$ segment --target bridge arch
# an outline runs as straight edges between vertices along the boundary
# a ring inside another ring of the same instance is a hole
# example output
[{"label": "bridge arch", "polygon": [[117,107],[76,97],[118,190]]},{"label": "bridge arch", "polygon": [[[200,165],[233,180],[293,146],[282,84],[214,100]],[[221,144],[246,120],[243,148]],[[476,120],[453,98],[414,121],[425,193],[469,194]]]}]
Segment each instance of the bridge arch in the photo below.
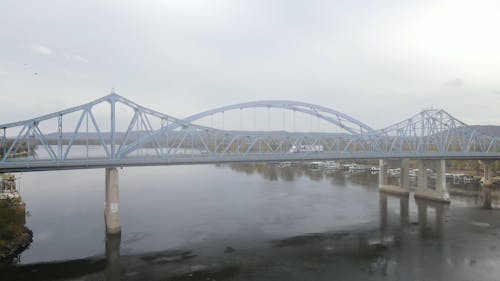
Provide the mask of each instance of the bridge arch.
[{"label": "bridge arch", "polygon": [[174,122],[165,127],[160,129],[149,136],[140,140],[136,143],[129,145],[127,149],[124,150],[121,156],[122,157],[139,148],[146,143],[151,141],[169,131],[172,131],[188,125],[197,127],[192,122],[196,121],[209,116],[227,111],[248,108],[280,108],[288,110],[300,112],[317,117],[330,123],[340,128],[353,135],[374,132],[372,128],[358,120],[348,115],[327,107],[304,102],[284,100],[263,100],[236,104],[220,107],[192,115],[178,121],[179,122]]},{"label": "bridge arch", "polygon": [[[372,128],[358,120],[348,115],[327,107],[322,106],[309,103],[286,100],[265,100],[261,101],[257,101],[235,104],[221,107],[194,114],[181,120],[186,123],[191,123],[201,119],[218,113],[222,113],[226,111],[249,108],[280,108],[288,110],[300,112],[320,118],[341,128],[352,134],[364,133],[373,131]],[[179,125],[174,124],[168,129],[176,129]]]}]

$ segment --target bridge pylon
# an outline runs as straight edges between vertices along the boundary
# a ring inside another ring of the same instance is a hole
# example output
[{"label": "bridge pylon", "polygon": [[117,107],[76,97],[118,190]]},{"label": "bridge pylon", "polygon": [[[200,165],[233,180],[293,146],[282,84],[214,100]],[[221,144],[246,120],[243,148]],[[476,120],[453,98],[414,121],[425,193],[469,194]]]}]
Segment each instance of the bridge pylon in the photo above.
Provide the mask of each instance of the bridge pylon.
[{"label": "bridge pylon", "polygon": [[106,234],[117,234],[121,233],[121,226],[119,212],[119,191],[118,172],[117,168],[105,168],[105,200],[104,213],[106,229]]}]

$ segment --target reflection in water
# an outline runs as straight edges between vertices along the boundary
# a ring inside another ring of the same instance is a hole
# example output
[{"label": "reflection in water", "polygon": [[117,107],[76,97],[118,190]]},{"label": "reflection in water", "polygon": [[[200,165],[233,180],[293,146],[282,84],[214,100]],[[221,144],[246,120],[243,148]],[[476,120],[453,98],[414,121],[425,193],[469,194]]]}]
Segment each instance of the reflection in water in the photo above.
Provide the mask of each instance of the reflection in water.
[{"label": "reflection in water", "polygon": [[106,280],[111,281],[116,281],[121,280],[120,275],[121,277],[120,255],[121,233],[119,234],[107,234],[106,237]]},{"label": "reflection in water", "polygon": [[[147,185],[139,185],[157,173],[134,175],[123,181],[123,199],[131,198],[123,216],[125,222],[123,244],[120,235],[94,238],[105,242],[94,252],[99,254],[83,259],[69,259],[49,263],[19,264],[0,269],[1,280],[262,280],[495,280],[500,271],[491,265],[500,259],[500,249],[496,248],[500,227],[495,224],[499,214],[481,209],[489,201],[495,201],[495,191],[475,190],[469,207],[454,203],[450,205],[377,192],[377,175],[324,170],[312,170],[307,165],[295,164],[287,166],[255,164],[251,165],[231,165],[229,169],[243,173],[231,173],[227,166],[215,169],[210,166],[199,168],[196,177],[182,177],[181,188],[174,188],[172,183],[165,185],[165,177]],[[155,238],[155,234],[163,240],[181,236],[177,244],[157,243],[151,248],[142,246]],[[255,185],[255,178],[246,175],[261,175],[268,180]],[[192,167],[188,167],[186,175],[192,175]],[[136,202],[148,202],[138,208]],[[99,209],[95,217],[103,217]],[[93,245],[91,241],[81,241],[87,245]],[[140,178],[139,184],[129,181]],[[199,187],[195,181],[201,177]],[[73,219],[75,215],[70,213],[69,218]],[[151,217],[151,224],[145,217]],[[149,206],[153,212],[147,213]],[[141,186],[140,192],[134,192]]]},{"label": "reflection in water", "polygon": [[492,192],[491,187],[486,187],[486,186],[482,188],[483,190],[483,208],[486,209],[492,209]]},{"label": "reflection in water", "polygon": [[492,186],[488,187],[483,187],[478,184],[472,185],[461,185],[449,184],[449,190],[453,200],[453,203],[463,203],[469,206],[474,206],[481,207],[485,209],[493,209],[500,208],[500,188]]},{"label": "reflection in water", "polygon": [[380,202],[380,225],[381,229],[385,229],[387,225],[388,221],[388,206],[387,202],[389,197],[393,197],[399,200],[399,204],[400,224],[403,227],[409,224],[409,200],[408,196],[395,195],[387,193],[382,192],[379,194]]},{"label": "reflection in water", "polygon": [[331,181],[333,185],[341,186],[345,186],[348,179],[351,182],[359,184],[363,186],[368,186],[375,182],[378,176],[378,175],[361,170],[347,171],[332,169],[312,168],[310,164],[301,162],[285,165],[278,163],[244,163],[246,164],[237,163],[228,165],[231,170],[244,173],[248,175],[257,174],[261,175],[265,179],[272,181],[276,181],[281,180],[289,182],[301,177],[306,177],[315,182],[327,179]]},{"label": "reflection in water", "polygon": [[[450,204],[421,199],[415,199],[418,211],[418,220],[417,224],[419,227],[420,234],[424,237],[436,236],[437,237],[442,236],[444,223],[445,213]],[[399,201],[399,213],[401,230],[410,225],[409,206],[409,197],[384,193],[380,193],[380,231],[382,235],[386,231],[388,223],[388,197],[395,199]],[[435,214],[435,218],[433,218],[434,225],[432,228],[428,223],[428,214],[430,209]]]},{"label": "reflection in water", "polygon": [[[415,199],[418,207],[418,213],[420,232],[424,237],[435,236],[439,237],[443,235],[444,217],[445,212],[449,205],[450,204],[444,203],[431,201],[429,200]],[[434,227],[430,227],[428,223],[428,215],[429,209],[433,209],[435,214],[434,223]]]},{"label": "reflection in water", "polygon": [[[87,258],[44,263],[11,266],[4,272],[2,272],[2,280],[17,280],[21,281],[26,280],[71,280],[84,277],[84,280],[104,280],[113,281],[122,280],[121,273],[120,251],[121,235],[106,235],[105,257],[91,257]],[[1,266],[0,271],[2,271]]]},{"label": "reflection in water", "polygon": [[271,181],[276,181],[280,179],[286,181],[294,181],[295,177],[299,177],[303,175],[307,172],[307,169],[302,169],[295,166],[279,166],[275,164],[257,163],[245,164],[236,163],[228,166],[232,169],[231,170],[245,173],[249,175],[256,173],[260,175],[264,178]]}]

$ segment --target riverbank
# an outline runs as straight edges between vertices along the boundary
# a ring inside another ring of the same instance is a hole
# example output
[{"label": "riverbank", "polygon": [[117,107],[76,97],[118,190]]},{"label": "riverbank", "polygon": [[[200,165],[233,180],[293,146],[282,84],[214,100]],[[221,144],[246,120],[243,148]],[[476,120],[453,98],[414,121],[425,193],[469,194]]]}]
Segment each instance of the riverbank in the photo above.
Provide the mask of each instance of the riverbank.
[{"label": "riverbank", "polygon": [[11,262],[24,250],[30,245],[33,239],[33,232],[25,226],[25,218],[26,214],[25,209],[25,204],[18,198],[15,199],[8,199],[0,200],[0,262],[5,263]]},{"label": "riverbank", "polygon": [[25,226],[23,226],[23,230],[19,233],[11,240],[6,242],[7,243],[0,244],[0,262],[5,263],[9,263],[14,259],[21,253],[32,243],[33,239],[33,232]]}]

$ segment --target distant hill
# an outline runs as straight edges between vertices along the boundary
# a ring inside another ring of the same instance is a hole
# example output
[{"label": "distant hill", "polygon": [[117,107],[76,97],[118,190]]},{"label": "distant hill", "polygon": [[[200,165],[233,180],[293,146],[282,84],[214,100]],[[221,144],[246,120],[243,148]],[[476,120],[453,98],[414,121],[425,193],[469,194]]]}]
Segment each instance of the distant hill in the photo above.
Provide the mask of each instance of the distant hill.
[{"label": "distant hill", "polygon": [[471,127],[482,133],[487,135],[496,137],[500,137],[500,126],[492,125],[473,125]]}]

